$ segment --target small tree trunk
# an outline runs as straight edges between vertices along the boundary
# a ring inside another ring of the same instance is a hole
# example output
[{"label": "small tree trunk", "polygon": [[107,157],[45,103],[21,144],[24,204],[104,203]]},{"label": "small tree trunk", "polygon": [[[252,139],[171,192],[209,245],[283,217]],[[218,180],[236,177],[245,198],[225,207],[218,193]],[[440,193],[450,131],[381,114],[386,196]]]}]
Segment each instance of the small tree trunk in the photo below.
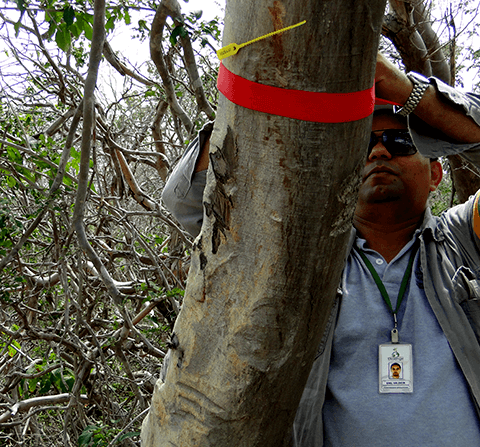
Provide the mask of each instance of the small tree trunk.
[{"label": "small tree trunk", "polygon": [[467,201],[470,196],[476,193],[480,188],[480,173],[476,166],[469,162],[458,154],[453,156],[449,156],[448,159],[450,166],[453,183],[458,200],[459,203],[463,203]]},{"label": "small tree trunk", "polygon": [[[165,380],[157,382],[149,415],[143,424],[142,447],[177,446],[288,446],[289,434],[298,404],[329,315],[341,274],[360,174],[364,163],[371,118],[349,123],[333,124],[312,123],[260,113],[237,106],[221,97],[211,143],[210,168],[204,199],[207,217],[200,236],[196,240],[183,308],[174,328],[173,348]],[[341,0],[330,2],[288,0],[283,2],[227,2],[224,43],[241,43],[269,32],[307,19],[306,25],[246,47],[224,62],[230,71],[259,83],[302,90],[342,93],[368,89],[373,83],[378,38],[385,4],[380,0]]]}]

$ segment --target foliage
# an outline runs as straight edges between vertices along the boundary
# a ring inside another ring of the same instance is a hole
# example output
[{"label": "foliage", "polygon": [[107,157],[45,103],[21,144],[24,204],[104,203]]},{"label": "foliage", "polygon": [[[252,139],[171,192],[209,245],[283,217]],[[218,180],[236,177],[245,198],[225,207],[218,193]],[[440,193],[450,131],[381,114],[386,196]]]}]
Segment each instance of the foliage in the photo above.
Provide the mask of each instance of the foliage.
[{"label": "foliage", "polygon": [[[94,27],[94,11],[88,2],[30,1],[4,1],[0,7],[1,25],[0,114],[0,262],[7,260],[0,272],[0,445],[130,446],[139,444],[139,431],[183,295],[189,263],[190,238],[177,225],[159,203],[165,175],[196,132],[209,118],[197,107],[189,76],[184,68],[181,41],[170,43],[169,35],[192,39],[207,98],[214,106],[217,96],[214,82],[217,66],[212,57],[214,47],[218,47],[220,20],[203,21],[199,13],[185,15],[181,34],[172,21],[167,22],[163,50],[178,100],[194,121],[194,128],[187,131],[173,113],[159,114],[167,94],[152,61],[132,64],[122,52],[126,44],[115,36],[119,27],[135,36],[132,45],[145,46],[155,11],[150,1],[107,3],[105,21],[109,44],[105,49],[96,92],[96,119],[88,170],[89,187],[83,217],[87,238],[121,296],[121,304],[115,301],[97,268],[81,247],[73,224],[82,160],[82,104]],[[19,251],[8,260],[15,247]]]},{"label": "foliage", "polygon": [[439,185],[436,191],[432,193],[429,199],[429,203],[433,214],[438,216],[444,211],[453,206],[458,204],[458,201],[452,191],[452,179],[450,175],[450,168],[448,164],[447,159],[441,159],[442,163],[444,172],[444,177],[442,181]]}]

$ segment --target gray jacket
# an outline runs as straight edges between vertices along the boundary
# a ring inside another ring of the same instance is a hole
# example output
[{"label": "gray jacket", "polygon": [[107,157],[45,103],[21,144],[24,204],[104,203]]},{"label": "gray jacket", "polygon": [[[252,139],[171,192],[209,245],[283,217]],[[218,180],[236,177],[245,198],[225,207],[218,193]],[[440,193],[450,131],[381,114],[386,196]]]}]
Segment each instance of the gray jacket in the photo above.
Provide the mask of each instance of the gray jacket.
[{"label": "gray jacket", "polygon": [[197,159],[207,137],[209,137],[213,129],[213,122],[209,122],[202,129],[194,140],[190,143],[185,152],[169,177],[162,193],[162,199],[167,208],[172,214],[192,236],[196,237],[199,234],[203,220],[203,192],[205,187],[207,171],[194,172]]},{"label": "gray jacket", "polygon": [[[480,418],[480,279],[480,245],[480,241],[473,233],[472,224],[475,196],[466,203],[449,210],[440,217],[434,217],[428,208],[421,227],[420,261],[426,295],[431,306],[470,387],[471,393]],[[341,298],[341,287],[335,305],[301,400],[294,425],[293,446],[321,447],[323,443],[323,433],[322,412],[327,382],[334,329]],[[352,228],[349,249],[353,246],[356,234]]]},{"label": "gray jacket", "polygon": [[[447,339],[469,386],[480,418],[480,241],[473,231],[473,212],[478,213],[472,197],[467,203],[448,210],[440,217],[434,217],[428,208],[425,214],[421,229],[420,259],[426,296]],[[341,296],[341,286],[328,325],[312,368],[297,414],[294,426],[293,441],[295,446],[321,447],[323,443],[323,431],[322,412],[325,396],[333,337]],[[192,222],[197,226],[189,231],[194,235],[199,233],[203,216],[201,201],[201,193],[205,184],[205,176],[192,175],[193,168],[187,173],[181,169],[175,169],[166,185],[163,197],[167,207],[180,222],[191,227]],[[413,116],[409,121],[410,131],[417,147],[422,154],[431,158],[462,153],[464,157],[480,167],[480,144],[455,144]],[[433,83],[446,100],[460,107],[480,125],[480,96],[460,93],[437,79],[431,78]],[[200,145],[198,139],[189,147],[186,158],[197,157]],[[355,238],[355,231],[352,227],[348,254]],[[190,205],[193,196],[197,197],[197,205],[194,209]]]}]

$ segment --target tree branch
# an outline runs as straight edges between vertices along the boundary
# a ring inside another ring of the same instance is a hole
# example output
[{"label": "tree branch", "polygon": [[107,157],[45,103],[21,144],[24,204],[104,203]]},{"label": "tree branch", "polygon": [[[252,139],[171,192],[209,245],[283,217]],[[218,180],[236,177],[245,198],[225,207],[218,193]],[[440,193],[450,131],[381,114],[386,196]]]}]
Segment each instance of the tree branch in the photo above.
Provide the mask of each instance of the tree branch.
[{"label": "tree branch", "polygon": [[[150,51],[151,57],[156,66],[164,84],[165,92],[166,90],[167,101],[175,115],[179,117],[189,134],[193,132],[194,127],[192,122],[185,111],[178,102],[175,94],[175,90],[167,67],[164,60],[163,49],[162,45],[163,39],[163,30],[168,16],[173,17],[180,13],[178,6],[174,0],[163,0],[158,7],[152,24],[150,40]],[[176,4],[178,10],[171,9]]]},{"label": "tree branch", "polygon": [[155,82],[147,79],[139,75],[131,70],[124,64],[120,61],[107,41],[105,41],[103,51],[103,53],[107,61],[123,76],[128,75],[142,84],[148,86],[152,86],[156,84]]},{"label": "tree branch", "polygon": [[[18,413],[26,412],[27,411],[34,407],[49,405],[54,405],[68,402],[71,397],[70,393],[57,394],[59,395],[37,397],[18,402],[13,405],[9,410],[0,415],[0,422],[1,426],[5,427],[4,423],[13,417]],[[81,395],[81,402],[85,404],[90,402],[86,395]],[[26,420],[24,419],[15,424],[16,425],[22,423]],[[48,409],[52,409],[52,407],[48,407]],[[27,416],[31,418],[31,415]]]}]

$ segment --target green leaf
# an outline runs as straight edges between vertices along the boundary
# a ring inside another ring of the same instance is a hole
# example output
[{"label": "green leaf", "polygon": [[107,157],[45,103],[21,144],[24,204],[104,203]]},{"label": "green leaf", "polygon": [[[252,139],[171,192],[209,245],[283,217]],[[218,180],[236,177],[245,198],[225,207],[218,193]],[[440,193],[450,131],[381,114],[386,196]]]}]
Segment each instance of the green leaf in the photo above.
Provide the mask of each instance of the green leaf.
[{"label": "green leaf", "polygon": [[35,391],[38,381],[38,379],[29,379],[28,382],[28,388],[31,394],[32,393]]},{"label": "green leaf", "polygon": [[17,389],[18,389],[19,394],[20,398],[23,398],[24,392],[24,387],[25,379],[22,379],[20,382],[20,384]]},{"label": "green leaf", "polygon": [[58,28],[55,36],[55,40],[60,49],[62,49],[65,53],[70,48],[71,44],[71,38],[70,31],[64,26],[62,26]]},{"label": "green leaf", "polygon": [[70,151],[70,154],[72,158],[78,161],[79,161],[81,157],[81,153],[78,151],[73,147],[72,147]]},{"label": "green leaf", "polygon": [[22,14],[24,13],[26,9],[26,5],[25,0],[16,0],[16,3],[18,8],[21,12]]},{"label": "green leaf", "polygon": [[26,168],[19,168],[18,171],[19,172],[25,176],[29,181],[34,182],[35,180],[35,173]]},{"label": "green leaf", "polygon": [[129,14],[128,9],[125,9],[125,11],[124,20],[126,25],[130,25],[131,21],[131,18]]},{"label": "green leaf", "polygon": [[75,12],[73,8],[74,7],[69,6],[65,8],[63,12],[63,18],[67,26],[71,26],[74,22],[75,18]]},{"label": "green leaf", "polygon": [[126,439],[131,438],[136,436],[140,436],[140,433],[142,432],[130,432],[122,435],[118,438],[117,442],[120,442]]},{"label": "green leaf", "polygon": [[41,159],[32,159],[33,163],[38,167],[43,170],[47,169],[51,169],[51,166],[45,161]]},{"label": "green leaf", "polygon": [[0,246],[7,248],[10,248],[13,244],[11,240],[3,240],[1,241],[0,242]]},{"label": "green leaf", "polygon": [[105,29],[106,31],[110,31],[114,29],[115,25],[115,17],[112,15],[107,21],[105,24]]},{"label": "green leaf", "polygon": [[9,158],[12,162],[21,163],[22,163],[22,156],[19,151],[15,148],[11,147],[7,147],[7,153]]},{"label": "green leaf", "polygon": [[82,29],[85,34],[86,38],[91,41],[92,40],[93,32],[92,24],[93,22],[93,16],[89,14],[85,13],[81,13],[83,14],[77,14],[76,18],[77,20],[76,24],[77,23],[80,29]]},{"label": "green leaf", "polygon": [[57,28],[57,24],[52,20],[53,21],[49,21],[49,28],[47,32],[48,38],[50,39],[55,33]]},{"label": "green leaf", "polygon": [[77,21],[70,26],[69,27],[70,32],[71,32],[76,39],[78,39],[80,36],[83,30],[79,25]]},{"label": "green leaf", "polygon": [[81,446],[85,446],[89,445],[91,440],[92,440],[93,434],[94,433],[90,430],[89,429],[90,426],[87,426],[83,432],[80,435],[78,439],[78,445]]},{"label": "green leaf", "polygon": [[10,175],[10,176],[7,177],[7,183],[10,188],[14,188],[17,184],[17,182],[15,178]]},{"label": "green leaf", "polygon": [[41,386],[39,392],[40,395],[48,393],[50,390],[52,385],[52,381],[51,380],[50,375],[46,377],[44,377],[41,381]]},{"label": "green leaf", "polygon": [[15,36],[16,37],[18,37],[21,24],[21,21],[20,20],[14,24]]},{"label": "green leaf", "polygon": [[54,379],[53,381],[59,390],[60,389],[63,393],[67,392],[70,392],[70,384],[67,382],[66,377],[62,377],[62,372],[60,368],[55,370],[51,373],[51,375]]},{"label": "green leaf", "polygon": [[173,46],[176,45],[178,36],[182,37],[186,37],[188,35],[183,25],[177,25],[173,30],[170,37],[170,41]]},{"label": "green leaf", "polygon": [[91,26],[87,23],[85,27],[84,28],[85,37],[89,40],[92,41],[93,37],[93,27]]}]

